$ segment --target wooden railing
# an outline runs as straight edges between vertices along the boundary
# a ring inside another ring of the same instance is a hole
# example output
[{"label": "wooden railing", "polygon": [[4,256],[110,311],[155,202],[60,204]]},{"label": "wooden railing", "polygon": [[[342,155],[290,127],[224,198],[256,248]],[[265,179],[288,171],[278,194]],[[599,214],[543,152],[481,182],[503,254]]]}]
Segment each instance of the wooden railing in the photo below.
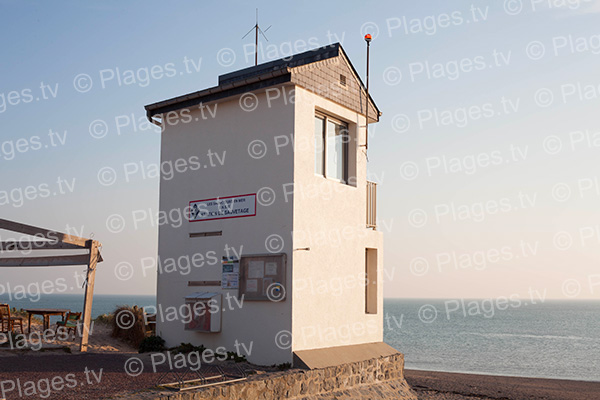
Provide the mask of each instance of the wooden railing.
[{"label": "wooden railing", "polygon": [[377,226],[376,221],[376,213],[377,207],[376,209],[377,191],[377,184],[373,182],[367,181],[367,186],[366,190],[367,194],[366,208],[366,227],[369,228],[376,229]]}]

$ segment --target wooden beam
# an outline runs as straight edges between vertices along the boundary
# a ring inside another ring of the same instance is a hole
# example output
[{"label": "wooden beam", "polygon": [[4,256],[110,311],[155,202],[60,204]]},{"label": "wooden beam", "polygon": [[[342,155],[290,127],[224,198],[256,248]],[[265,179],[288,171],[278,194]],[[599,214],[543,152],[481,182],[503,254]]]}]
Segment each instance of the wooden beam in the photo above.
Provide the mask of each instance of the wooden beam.
[{"label": "wooden beam", "polygon": [[0,251],[30,250],[42,250],[65,249],[82,249],[82,247],[77,245],[62,242],[46,241],[4,241],[0,243]]},{"label": "wooden beam", "polygon": [[78,255],[46,256],[24,257],[0,257],[0,267],[32,267],[55,266],[61,266],[84,265],[88,264],[89,258],[89,254],[82,254]]},{"label": "wooden beam", "polygon": [[42,238],[49,239],[55,242],[55,241],[76,245],[81,247],[85,247],[87,239],[59,232],[15,222],[3,219],[0,219],[0,229],[8,230]]},{"label": "wooden beam", "polygon": [[88,257],[88,264],[83,315],[83,327],[80,345],[80,352],[87,352],[89,332],[90,330],[93,295],[96,269],[100,256],[98,246],[99,248],[99,242],[94,240],[89,240],[87,245],[90,249],[90,253]]}]

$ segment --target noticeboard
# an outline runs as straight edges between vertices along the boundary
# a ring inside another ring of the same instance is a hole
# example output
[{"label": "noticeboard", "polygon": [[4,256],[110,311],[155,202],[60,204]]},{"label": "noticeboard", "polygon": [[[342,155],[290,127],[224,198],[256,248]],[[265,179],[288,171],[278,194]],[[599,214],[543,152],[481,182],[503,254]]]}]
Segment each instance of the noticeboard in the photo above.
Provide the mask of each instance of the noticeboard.
[{"label": "noticeboard", "polygon": [[244,296],[244,300],[268,301],[277,302],[285,300],[286,294],[285,284],[286,274],[286,254],[269,254],[267,255],[255,255],[243,256],[240,261],[240,271],[238,297]]}]

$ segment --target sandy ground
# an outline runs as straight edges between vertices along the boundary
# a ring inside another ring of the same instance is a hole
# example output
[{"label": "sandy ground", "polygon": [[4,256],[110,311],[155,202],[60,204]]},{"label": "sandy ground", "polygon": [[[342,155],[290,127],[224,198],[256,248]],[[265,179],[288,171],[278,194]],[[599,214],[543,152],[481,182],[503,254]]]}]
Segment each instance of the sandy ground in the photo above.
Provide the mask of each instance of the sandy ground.
[{"label": "sandy ground", "polygon": [[[79,338],[71,334],[67,340],[53,340],[49,343],[44,344],[41,350],[34,350],[0,347],[0,398],[13,399],[105,399],[137,391],[145,391],[159,384],[176,382],[178,378],[197,379],[198,375],[188,370],[177,369],[174,359],[155,366],[151,361],[151,353],[139,354],[137,350],[117,339],[111,337],[111,327],[100,323],[95,323],[89,339],[88,353],[79,353]],[[41,322],[32,323],[32,334],[25,333],[31,341],[32,348],[38,349],[38,336],[42,330]],[[238,366],[247,369],[255,369],[243,363],[237,364],[230,361],[220,364],[227,373],[238,373]],[[201,371],[206,377],[215,374],[214,367],[202,367]],[[190,363],[198,361],[194,359]]]},{"label": "sandy ground", "polygon": [[[149,354],[140,355],[132,347],[110,336],[111,327],[95,322],[89,341],[89,350],[87,354],[78,352],[79,339],[72,335],[66,340],[55,340],[49,345],[45,345],[42,351],[0,349],[0,397],[35,399],[41,398],[60,399],[96,399],[109,398],[119,394],[148,389],[160,383],[175,381],[174,376],[164,376],[164,371],[151,371]],[[587,382],[563,380],[524,378],[438,372],[406,370],[406,379],[421,400],[572,400],[600,400],[600,382]],[[132,357],[139,358],[145,365],[144,370],[134,377],[125,374],[125,367]],[[32,324],[32,332],[41,333],[41,324]],[[49,386],[53,379],[59,383],[49,390]],[[37,345],[35,333],[31,344]],[[64,350],[67,346],[71,354]]]},{"label": "sandy ground", "polygon": [[[45,352],[37,355],[25,354],[9,358],[0,358],[0,391],[2,382],[10,381],[15,382],[15,387],[4,384],[6,399],[18,398],[31,399],[47,398],[52,399],[97,399],[114,398],[122,394],[138,391],[144,391],[155,386],[160,381],[174,381],[173,376],[164,376],[162,371],[155,372],[150,368],[149,355],[113,352],[90,354],[73,354]],[[421,400],[560,400],[593,400],[600,399],[600,382],[591,382],[507,377],[406,370],[406,379]],[[145,364],[144,370],[134,377],[124,374],[124,366],[131,357],[139,357]],[[38,383],[55,379],[66,379],[69,374],[76,385],[62,388],[54,388],[49,394],[45,386]],[[32,390],[29,382],[36,382],[36,388]],[[29,393],[25,392],[29,386]]]},{"label": "sandy ground", "polygon": [[600,400],[600,382],[589,382],[566,380],[527,378],[466,374],[424,371],[406,370],[405,375],[410,386],[418,395],[419,399],[428,400],[485,400],[489,399],[532,400]]},{"label": "sandy ground", "polygon": [[[130,357],[138,355],[136,349],[111,336],[111,327],[101,323],[94,323],[89,338],[88,353],[79,353],[79,337],[71,333],[66,339],[65,334],[57,340],[48,333],[46,337],[51,339],[40,348],[39,338],[42,333],[42,323],[32,321],[31,335],[25,325],[25,335],[30,340],[30,344],[35,351],[20,349],[18,344],[13,344],[13,348],[0,347],[0,400],[4,396],[8,400],[15,398],[24,399],[100,399],[108,397],[112,394],[144,389],[156,384],[156,377],[152,375],[140,376],[134,379],[124,373],[124,364]],[[50,325],[53,333],[56,326]]]},{"label": "sandy ground", "polygon": [[[25,394],[26,382],[36,382],[72,374],[77,383],[75,388],[66,387],[61,390],[54,390],[44,397],[51,399],[100,399],[111,398],[134,391],[145,391],[157,384],[162,374],[153,372],[148,366],[147,356],[141,355],[147,367],[138,376],[132,377],[125,374],[123,368],[130,355],[115,352],[98,354],[60,354],[44,356],[36,356],[28,355],[14,358],[0,368],[0,381],[19,379],[20,383],[13,389],[5,393],[7,399],[17,398],[34,399],[41,398],[43,388],[38,385],[36,393]],[[600,383],[575,381],[506,377],[406,370],[406,379],[421,400],[559,400],[600,399]],[[18,394],[18,387],[23,390],[23,394]],[[8,359],[0,359],[5,363]]]},{"label": "sandy ground", "polygon": [[[178,378],[189,379],[197,379],[198,375],[189,371],[173,370],[166,363],[154,369],[151,362],[151,355],[114,352],[92,353],[77,353],[73,354],[48,352],[34,354],[30,352],[12,357],[0,357],[0,400],[3,394],[7,400],[16,399],[49,399],[53,400],[108,399],[135,392],[144,392],[161,384],[176,382]],[[222,365],[224,369],[233,371],[238,365],[232,362]],[[214,373],[210,367],[202,368],[203,374],[209,376]],[[169,395],[174,393],[162,390],[162,394]],[[57,380],[58,385],[51,386],[51,382]],[[129,376],[126,371],[132,372]]]},{"label": "sandy ground", "polygon": [[[78,351],[80,338],[72,333],[67,335],[65,330],[54,337],[55,327],[54,323],[50,327],[50,332],[46,332],[46,338],[45,343],[41,345],[40,341],[43,329],[41,322],[37,321],[32,321],[31,333],[28,333],[27,323],[25,319],[24,324],[24,333],[34,351],[27,352],[33,354],[40,354],[49,351],[56,351],[60,348],[68,347],[73,352]],[[102,323],[93,322],[89,338],[88,348],[88,352],[93,353],[105,353],[118,352],[125,353],[138,352],[136,349],[118,339],[111,337],[111,327]],[[8,351],[4,348],[0,347],[0,357],[9,356],[15,353],[14,351]],[[22,347],[15,343],[11,346],[14,348]],[[40,345],[45,351],[39,352]]]}]

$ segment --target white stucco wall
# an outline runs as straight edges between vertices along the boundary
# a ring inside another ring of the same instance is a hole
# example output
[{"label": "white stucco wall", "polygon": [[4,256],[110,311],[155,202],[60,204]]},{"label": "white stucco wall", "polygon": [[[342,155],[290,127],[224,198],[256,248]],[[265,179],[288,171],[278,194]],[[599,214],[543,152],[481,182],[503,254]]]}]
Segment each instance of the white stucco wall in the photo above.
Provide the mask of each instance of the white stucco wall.
[{"label": "white stucco wall", "polygon": [[[197,291],[222,292],[224,297],[223,303],[227,310],[222,313],[222,329],[220,333],[201,333],[185,331],[181,321],[163,321],[158,315],[157,330],[170,347],[185,342],[212,348],[223,346],[233,352],[236,340],[251,348],[250,361],[260,364],[292,362],[291,349],[281,349],[275,346],[274,339],[280,330],[291,330],[292,296],[279,303],[266,301],[244,302],[242,310],[232,301],[235,309],[229,310],[225,295],[237,296],[237,290],[223,290],[219,287],[188,287],[188,281],[221,280],[221,259],[225,254],[225,245],[239,249],[243,245],[243,255],[268,253],[264,241],[271,234],[280,235],[285,241],[282,251],[286,253],[288,262],[287,288],[291,281],[291,258],[292,200],[288,201],[277,201],[268,206],[257,205],[256,216],[250,217],[197,222],[184,222],[181,228],[163,224],[159,229],[159,256],[161,261],[186,255],[216,253],[218,263],[195,268],[187,275],[176,272],[158,274],[157,301],[160,307],[181,306],[186,295]],[[256,193],[263,187],[280,188],[293,179],[293,146],[282,147],[278,156],[274,150],[274,135],[292,135],[294,127],[294,105],[282,99],[271,101],[270,108],[264,94],[258,94],[258,108],[251,112],[241,110],[237,96],[218,103],[216,118],[202,119],[202,114],[197,110],[191,113],[194,120],[190,123],[166,127],[161,140],[161,159],[163,163],[198,156],[202,164],[208,162],[207,151],[217,152],[220,158],[225,151],[224,165],[202,167],[196,171],[175,174],[171,180],[161,180],[160,195],[160,209],[162,213],[176,208],[183,209],[192,200]],[[261,140],[267,145],[267,153],[263,158],[255,159],[248,154],[248,144],[255,140]],[[223,236],[190,238],[189,232],[223,231]]]},{"label": "white stucco wall", "polygon": [[[197,156],[203,165],[209,161],[206,153],[210,150],[224,157],[224,165],[202,167],[194,171],[174,174],[171,179],[160,181],[160,212],[167,213],[173,209],[183,209],[193,200],[257,193],[268,188],[276,198],[268,207],[257,202],[257,215],[252,217],[185,223],[179,227],[169,223],[159,226],[159,257],[160,261],[201,254],[205,259],[205,266],[191,268],[189,275],[180,271],[158,274],[157,293],[159,308],[180,307],[186,295],[201,291],[223,293],[222,329],[220,333],[202,333],[185,331],[181,320],[167,321],[158,314],[157,331],[171,347],[186,342],[211,348],[224,346],[230,351],[236,350],[235,343],[243,343],[245,347],[237,346],[242,354],[251,349],[248,360],[260,364],[292,362],[292,351],[382,341],[383,337],[383,260],[382,233],[366,229],[366,157],[355,141],[350,142],[350,151],[356,152],[356,187],[314,175],[314,123],[315,109],[348,122],[356,138],[357,126],[363,126],[365,117],[296,86],[294,92],[267,100],[265,93],[257,93],[258,107],[252,113],[241,110],[238,96],[218,102],[215,119],[205,110],[204,115],[198,110],[191,112],[192,122],[166,127],[162,135],[161,158],[162,163]],[[237,290],[222,290],[219,286],[189,287],[188,281],[221,280],[221,259],[226,245],[246,255],[269,253],[264,241],[273,233],[284,239],[282,252],[287,253],[286,300],[278,303],[245,301],[241,310],[232,300],[233,309],[229,309],[225,296],[237,296]],[[365,248],[378,249],[377,314],[365,314]],[[249,156],[249,144],[257,139],[264,143],[266,155],[258,159]],[[223,231],[223,236],[189,238],[189,232]],[[360,142],[364,144],[364,128],[360,128]],[[280,347],[275,341],[279,334]],[[295,183],[292,195],[290,185]],[[291,332],[291,340],[285,332]]]},{"label": "white stucco wall", "polygon": [[[294,248],[311,248],[294,252],[293,261],[294,266],[293,315],[292,327],[293,337],[293,350],[300,350],[383,341],[383,242],[381,233],[366,228],[366,159],[363,148],[358,148],[359,144],[364,144],[364,117],[302,88],[296,88],[295,132],[296,150],[294,154],[294,180],[295,184],[294,201]],[[357,153],[356,186],[348,185],[314,174],[314,125],[315,109],[347,122],[352,135],[356,138],[358,125],[360,138],[358,143],[354,140],[349,143],[349,152]],[[377,314],[365,314],[365,248],[374,248],[378,250],[378,261]]]}]

